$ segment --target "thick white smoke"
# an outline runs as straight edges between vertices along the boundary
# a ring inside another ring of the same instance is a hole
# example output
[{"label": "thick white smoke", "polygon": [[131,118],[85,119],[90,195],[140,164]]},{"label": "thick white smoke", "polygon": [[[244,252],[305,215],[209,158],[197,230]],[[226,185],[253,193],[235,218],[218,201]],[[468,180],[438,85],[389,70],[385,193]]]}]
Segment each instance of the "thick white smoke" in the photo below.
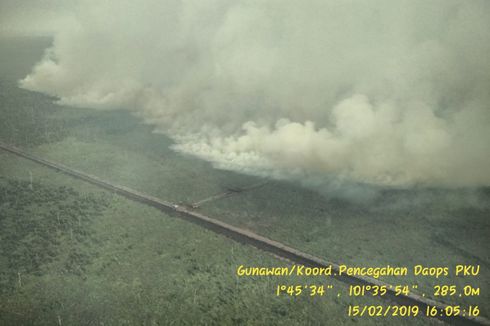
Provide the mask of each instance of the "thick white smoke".
[{"label": "thick white smoke", "polygon": [[426,185],[467,186],[490,185],[490,1],[446,0],[383,0],[367,1],[307,0],[230,1],[220,0],[149,0],[143,1],[115,0],[111,1],[82,1],[74,12],[78,22],[57,32],[53,46],[20,85],[26,88],[58,96],[63,104],[104,109],[124,108],[132,110],[139,116],[176,140],[175,149],[193,154],[215,163],[218,167],[271,176],[304,180],[331,179],[383,185]]}]

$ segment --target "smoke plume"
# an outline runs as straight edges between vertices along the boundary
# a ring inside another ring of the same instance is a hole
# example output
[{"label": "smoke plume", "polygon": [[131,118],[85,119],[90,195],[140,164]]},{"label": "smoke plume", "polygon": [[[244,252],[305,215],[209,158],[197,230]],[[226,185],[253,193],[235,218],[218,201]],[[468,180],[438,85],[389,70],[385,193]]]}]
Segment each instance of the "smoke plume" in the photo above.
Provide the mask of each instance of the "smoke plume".
[{"label": "smoke plume", "polygon": [[213,162],[217,167],[248,173],[311,183],[330,180],[390,186],[490,186],[490,1],[444,0],[377,0],[373,1],[295,0],[255,0],[241,1],[207,0],[149,0],[141,1],[115,0],[111,1],[81,1],[73,12],[76,21],[57,31],[52,47],[21,83],[23,87],[57,96],[62,104],[100,109],[127,109],[175,140],[175,149]]}]

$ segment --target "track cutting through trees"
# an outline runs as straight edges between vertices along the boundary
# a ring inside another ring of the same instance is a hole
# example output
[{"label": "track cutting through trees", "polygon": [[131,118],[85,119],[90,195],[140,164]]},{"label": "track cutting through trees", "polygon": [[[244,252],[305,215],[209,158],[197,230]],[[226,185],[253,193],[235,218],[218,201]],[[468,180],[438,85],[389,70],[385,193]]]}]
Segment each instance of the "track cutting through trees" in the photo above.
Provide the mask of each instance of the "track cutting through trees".
[{"label": "track cutting through trees", "polygon": [[[130,199],[156,208],[160,210],[206,228],[214,232],[228,237],[243,244],[251,245],[264,251],[271,253],[278,258],[287,260],[294,263],[307,266],[324,268],[332,266],[333,277],[345,283],[359,285],[375,285],[387,287],[386,299],[401,305],[416,305],[423,311],[429,307],[435,307],[442,310],[448,305],[411,293],[407,295],[396,295],[394,286],[370,277],[344,275],[339,275],[339,265],[332,262],[326,261],[288,246],[284,244],[209,217],[193,210],[189,207],[175,204],[101,179],[97,177],[42,158],[28,153],[15,147],[0,142],[0,149],[76,178],[118,194]],[[490,320],[480,316],[472,317],[460,315],[452,317],[441,316],[437,314],[436,318],[455,325],[490,325]]]}]

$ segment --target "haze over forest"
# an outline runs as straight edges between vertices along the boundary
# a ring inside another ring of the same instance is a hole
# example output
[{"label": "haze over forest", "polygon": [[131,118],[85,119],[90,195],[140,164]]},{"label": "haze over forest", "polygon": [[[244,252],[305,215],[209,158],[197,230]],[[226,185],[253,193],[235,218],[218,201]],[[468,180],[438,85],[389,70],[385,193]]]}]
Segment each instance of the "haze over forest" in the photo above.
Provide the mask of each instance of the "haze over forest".
[{"label": "haze over forest", "polygon": [[490,2],[453,0],[429,1],[244,1],[119,1],[50,1],[32,6],[24,1],[27,11],[18,10],[18,1],[3,1],[4,16],[9,18],[3,25],[4,34],[53,34],[53,44],[29,75],[20,81],[21,87],[57,96],[60,103],[103,110],[112,109],[130,110],[144,121],[175,140],[174,149],[209,160],[218,167],[252,174],[299,181],[308,185],[364,183],[386,186],[490,186],[490,63]]}]

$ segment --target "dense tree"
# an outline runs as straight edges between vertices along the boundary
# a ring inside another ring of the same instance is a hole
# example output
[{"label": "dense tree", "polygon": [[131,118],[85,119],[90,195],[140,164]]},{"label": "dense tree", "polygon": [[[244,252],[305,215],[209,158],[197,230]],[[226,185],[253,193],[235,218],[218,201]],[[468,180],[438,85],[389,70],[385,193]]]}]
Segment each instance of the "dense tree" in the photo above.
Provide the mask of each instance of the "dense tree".
[{"label": "dense tree", "polygon": [[56,261],[65,268],[63,272],[79,274],[84,270],[84,266],[90,262],[90,256],[95,253],[87,244],[87,240],[90,236],[90,223],[92,219],[100,217],[109,202],[105,196],[97,196],[93,194],[82,194],[66,186],[56,187],[50,186],[37,182],[32,183],[32,190],[29,186],[32,182],[0,177],[0,262],[3,266],[0,270],[0,291],[4,293],[11,291],[20,284],[21,275],[26,274],[40,275],[43,265]]}]

